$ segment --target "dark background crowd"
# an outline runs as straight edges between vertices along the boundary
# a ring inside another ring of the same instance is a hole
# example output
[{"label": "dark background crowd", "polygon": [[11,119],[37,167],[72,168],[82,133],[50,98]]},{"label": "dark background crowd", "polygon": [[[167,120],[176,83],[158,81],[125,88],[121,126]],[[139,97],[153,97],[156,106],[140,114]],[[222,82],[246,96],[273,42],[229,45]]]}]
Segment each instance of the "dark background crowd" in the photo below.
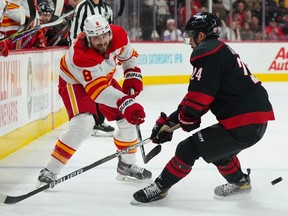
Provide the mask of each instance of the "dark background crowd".
[{"label": "dark background crowd", "polygon": [[[129,35],[131,41],[183,41],[183,33],[186,21],[198,12],[211,11],[220,18],[222,24],[221,31],[221,39],[228,41],[288,41],[288,0],[185,0],[108,0],[104,1],[100,0],[109,4],[113,12],[113,23],[120,25],[125,28]],[[12,44],[10,40],[0,41],[0,50],[4,56],[9,54],[7,50],[29,48],[43,48],[49,46],[70,46],[69,38],[71,21],[73,18],[73,14],[67,17],[63,23],[59,25],[42,29]],[[38,24],[51,22],[56,4],[56,0],[37,0],[38,6]],[[23,29],[23,25],[15,26],[10,26],[9,22],[15,25],[13,18],[4,15],[9,13],[4,11],[1,18],[0,33],[4,38]],[[100,2],[97,0],[66,0],[62,12],[64,14],[74,10],[81,1],[89,1]]]},{"label": "dark background crowd", "polygon": [[[147,41],[151,40],[164,41],[164,30],[170,30],[171,34],[175,28],[183,32],[186,22],[190,17],[198,12],[211,11],[221,19],[222,25],[222,31],[221,38],[230,41],[257,40],[279,40],[283,41],[288,40],[288,0],[238,0],[215,0],[211,1],[203,0],[126,0],[125,10],[122,16],[115,20],[115,23],[124,26],[129,33],[132,40],[142,40]],[[119,0],[111,0],[110,3],[116,14],[119,7]],[[166,21],[170,19],[174,19],[174,27],[171,29]]]}]

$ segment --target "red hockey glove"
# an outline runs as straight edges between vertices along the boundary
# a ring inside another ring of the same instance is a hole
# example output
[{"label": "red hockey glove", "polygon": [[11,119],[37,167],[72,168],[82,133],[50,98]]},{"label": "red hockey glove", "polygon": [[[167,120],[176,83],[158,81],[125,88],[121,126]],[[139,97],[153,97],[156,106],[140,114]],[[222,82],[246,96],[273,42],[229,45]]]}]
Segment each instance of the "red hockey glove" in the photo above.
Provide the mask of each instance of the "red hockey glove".
[{"label": "red hockey glove", "polygon": [[201,118],[198,118],[188,117],[184,115],[184,108],[186,107],[182,107],[178,116],[179,121],[181,128],[185,131],[189,132],[196,129],[200,127],[201,122]]},{"label": "red hockey glove", "polygon": [[36,35],[37,39],[36,46],[38,48],[45,48],[47,43],[44,33],[42,31],[38,31]]},{"label": "red hockey glove", "polygon": [[5,41],[0,41],[0,51],[1,51],[3,56],[6,57],[7,57],[9,53],[9,49]]},{"label": "red hockey glove", "polygon": [[153,143],[161,144],[162,143],[167,142],[172,140],[173,132],[168,132],[167,130],[174,125],[163,111],[161,113],[154,126],[151,133],[150,138],[151,139]]},{"label": "red hockey glove", "polygon": [[140,93],[143,89],[142,77],[140,68],[136,67],[132,68],[134,69],[130,68],[125,70],[124,72],[124,76],[125,80],[124,80],[122,88],[123,88],[123,92],[126,94],[128,94],[130,93],[130,89],[134,89],[134,93],[136,96],[140,94]]},{"label": "red hockey glove", "polygon": [[124,116],[128,122],[134,125],[136,124],[139,125],[143,123],[146,115],[145,114],[144,109],[140,104],[135,102],[134,96],[124,96],[124,97],[120,99],[117,101],[117,105],[119,110]]}]

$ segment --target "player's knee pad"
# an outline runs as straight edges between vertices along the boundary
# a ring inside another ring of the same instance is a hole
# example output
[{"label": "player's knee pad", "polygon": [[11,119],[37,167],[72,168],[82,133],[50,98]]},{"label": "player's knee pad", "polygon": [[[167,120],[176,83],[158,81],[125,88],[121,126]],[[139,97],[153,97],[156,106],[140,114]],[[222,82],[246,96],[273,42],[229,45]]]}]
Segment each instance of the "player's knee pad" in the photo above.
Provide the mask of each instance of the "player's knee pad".
[{"label": "player's knee pad", "polygon": [[93,115],[89,113],[82,113],[72,118],[69,123],[68,129],[60,136],[60,140],[64,143],[75,149],[77,149],[79,145],[91,135],[93,128],[95,122],[94,121]]},{"label": "player's knee pad", "polygon": [[192,136],[180,142],[177,146],[175,155],[188,165],[193,166],[196,160],[199,159],[200,156],[193,142]]},{"label": "player's knee pad", "polygon": [[135,125],[128,123],[126,119],[122,119],[116,122],[118,128],[117,129],[114,136],[115,139],[124,142],[132,142],[136,140],[137,138],[137,133]]}]

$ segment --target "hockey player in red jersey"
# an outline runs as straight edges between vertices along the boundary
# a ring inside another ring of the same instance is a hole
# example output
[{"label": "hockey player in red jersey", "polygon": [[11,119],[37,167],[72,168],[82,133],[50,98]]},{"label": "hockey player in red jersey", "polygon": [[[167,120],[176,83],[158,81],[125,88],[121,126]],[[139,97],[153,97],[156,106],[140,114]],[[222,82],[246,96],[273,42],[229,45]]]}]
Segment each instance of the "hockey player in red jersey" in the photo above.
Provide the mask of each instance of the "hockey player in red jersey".
[{"label": "hockey player in red jersey", "polygon": [[[38,180],[40,184],[53,182],[62,169],[79,147],[91,134],[94,124],[93,114],[97,116],[96,101],[100,110],[104,114],[108,121],[116,121],[118,129],[113,138],[116,146],[120,150],[138,142],[135,124],[141,124],[144,122],[145,114],[143,107],[134,99],[143,89],[141,70],[137,67],[136,63],[137,53],[131,45],[128,37],[124,29],[119,26],[110,24],[100,15],[93,15],[86,18],[84,24],[84,32],[80,33],[74,43],[62,58],[60,64],[59,89],[59,93],[67,110],[70,119],[68,129],[59,138],[45,168],[41,170]],[[138,180],[151,179],[151,172],[136,165],[136,149],[126,154],[122,155],[119,159],[117,170],[118,173],[117,180],[124,180],[131,178]],[[121,64],[124,72],[124,80],[122,88],[114,78],[117,64]],[[128,93],[133,89],[135,94],[132,96]]]},{"label": "hockey player in red jersey", "polygon": [[214,15],[207,12],[195,14],[187,21],[185,29],[185,38],[193,49],[190,60],[193,68],[187,93],[176,110],[168,117],[163,111],[152,130],[151,139],[156,143],[163,143],[172,140],[172,134],[162,130],[179,123],[183,130],[189,132],[200,127],[201,117],[209,110],[217,117],[218,123],[198,131],[178,144],[174,156],[166,165],[159,177],[157,177],[154,183],[134,193],[132,203],[142,202],[147,203],[164,198],[171,187],[190,173],[196,160],[202,157],[207,163],[213,163],[228,183],[214,188],[214,198],[234,198],[251,193],[250,170],[247,175],[242,172],[237,154],[243,150],[257,143],[264,135],[269,120],[274,120],[274,114],[266,91],[259,81],[252,75],[246,65],[241,60],[238,54],[233,51],[229,46],[218,40],[220,29],[220,20]]}]

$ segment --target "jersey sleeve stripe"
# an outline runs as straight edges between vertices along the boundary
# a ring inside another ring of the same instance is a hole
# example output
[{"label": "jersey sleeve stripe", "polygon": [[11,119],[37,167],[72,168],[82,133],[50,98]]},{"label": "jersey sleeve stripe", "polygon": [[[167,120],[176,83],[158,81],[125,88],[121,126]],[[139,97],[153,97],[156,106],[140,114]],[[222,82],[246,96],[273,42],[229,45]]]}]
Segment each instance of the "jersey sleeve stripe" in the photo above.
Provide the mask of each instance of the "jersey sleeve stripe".
[{"label": "jersey sleeve stripe", "polygon": [[214,99],[215,98],[211,96],[204,93],[192,91],[190,91],[186,94],[186,98],[190,100],[188,101],[194,101],[200,104],[203,104],[203,106],[208,106]]}]

